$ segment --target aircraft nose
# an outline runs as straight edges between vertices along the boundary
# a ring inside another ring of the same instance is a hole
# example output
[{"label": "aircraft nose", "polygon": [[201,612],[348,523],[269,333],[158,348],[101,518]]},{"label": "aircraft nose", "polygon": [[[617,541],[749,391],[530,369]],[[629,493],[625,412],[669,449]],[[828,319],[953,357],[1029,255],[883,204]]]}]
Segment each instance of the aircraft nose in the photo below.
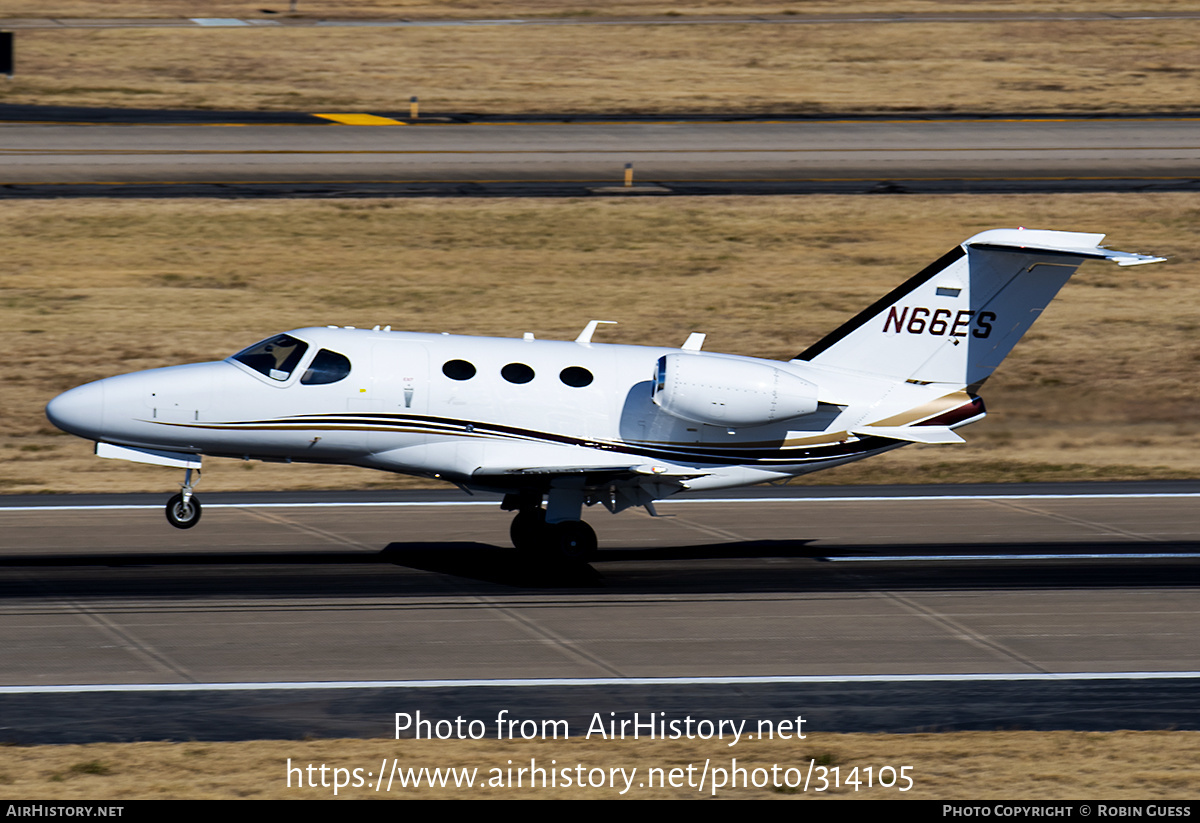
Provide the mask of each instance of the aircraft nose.
[{"label": "aircraft nose", "polygon": [[103,425],[104,401],[104,390],[103,381],[97,381],[69,390],[50,401],[46,408],[46,416],[52,424],[66,432],[86,438],[94,439]]}]

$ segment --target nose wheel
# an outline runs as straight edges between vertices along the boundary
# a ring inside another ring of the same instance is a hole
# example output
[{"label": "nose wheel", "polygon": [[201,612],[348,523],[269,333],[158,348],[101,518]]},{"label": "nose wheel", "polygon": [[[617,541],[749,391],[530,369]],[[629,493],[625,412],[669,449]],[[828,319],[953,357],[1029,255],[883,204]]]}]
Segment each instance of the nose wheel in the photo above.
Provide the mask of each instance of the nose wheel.
[{"label": "nose wheel", "polygon": [[182,492],[171,497],[167,503],[165,511],[166,517],[169,523],[177,529],[188,529],[193,527],[199,522],[201,515],[201,504],[194,494],[194,487],[199,481],[199,470],[196,471],[197,477],[195,482],[192,481],[192,469],[185,469],[185,480],[181,485]]},{"label": "nose wheel", "polygon": [[166,518],[171,525],[179,529],[190,529],[198,523],[201,515],[201,504],[195,496],[190,496],[186,501],[181,493],[171,497],[166,506]]}]

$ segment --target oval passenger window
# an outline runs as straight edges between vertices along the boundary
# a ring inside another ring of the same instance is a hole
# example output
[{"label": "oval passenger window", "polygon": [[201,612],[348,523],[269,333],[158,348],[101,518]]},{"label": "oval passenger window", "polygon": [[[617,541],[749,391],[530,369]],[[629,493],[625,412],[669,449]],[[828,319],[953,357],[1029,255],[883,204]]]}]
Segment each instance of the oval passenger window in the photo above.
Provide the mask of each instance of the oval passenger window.
[{"label": "oval passenger window", "polygon": [[520,363],[510,363],[503,367],[501,371],[502,377],[510,383],[521,384],[530,382],[534,377],[534,370],[527,365]]},{"label": "oval passenger window", "polygon": [[476,367],[471,363],[465,360],[455,359],[446,362],[442,368],[444,375],[454,380],[463,381],[468,380],[475,376],[476,372]]},{"label": "oval passenger window", "polygon": [[560,373],[560,380],[565,384],[572,387],[579,388],[585,387],[591,384],[594,378],[590,371],[582,367],[573,366],[565,368]]}]

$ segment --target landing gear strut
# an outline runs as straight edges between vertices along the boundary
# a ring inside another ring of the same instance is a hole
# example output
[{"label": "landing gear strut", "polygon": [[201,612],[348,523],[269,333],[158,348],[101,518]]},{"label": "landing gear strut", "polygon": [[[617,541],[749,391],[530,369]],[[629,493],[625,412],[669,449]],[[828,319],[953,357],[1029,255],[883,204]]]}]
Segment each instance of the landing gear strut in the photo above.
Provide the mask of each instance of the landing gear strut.
[{"label": "landing gear strut", "polygon": [[201,506],[199,500],[193,494],[194,487],[199,481],[199,470],[194,484],[192,480],[192,469],[185,469],[185,480],[181,485],[182,491],[169,499],[166,506],[166,518],[171,525],[180,529],[190,529],[198,523],[201,515]]}]

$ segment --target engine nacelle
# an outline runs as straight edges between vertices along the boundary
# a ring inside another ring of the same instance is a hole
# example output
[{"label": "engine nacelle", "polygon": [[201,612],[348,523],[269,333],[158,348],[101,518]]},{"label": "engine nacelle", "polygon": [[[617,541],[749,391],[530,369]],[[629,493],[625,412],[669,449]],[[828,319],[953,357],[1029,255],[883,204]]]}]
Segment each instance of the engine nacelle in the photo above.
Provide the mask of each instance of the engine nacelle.
[{"label": "engine nacelle", "polygon": [[771,365],[722,356],[680,353],[662,356],[657,363],[652,398],[654,403],[671,415],[694,422],[730,427],[742,427],[764,425],[813,413],[818,407],[817,385]]}]

